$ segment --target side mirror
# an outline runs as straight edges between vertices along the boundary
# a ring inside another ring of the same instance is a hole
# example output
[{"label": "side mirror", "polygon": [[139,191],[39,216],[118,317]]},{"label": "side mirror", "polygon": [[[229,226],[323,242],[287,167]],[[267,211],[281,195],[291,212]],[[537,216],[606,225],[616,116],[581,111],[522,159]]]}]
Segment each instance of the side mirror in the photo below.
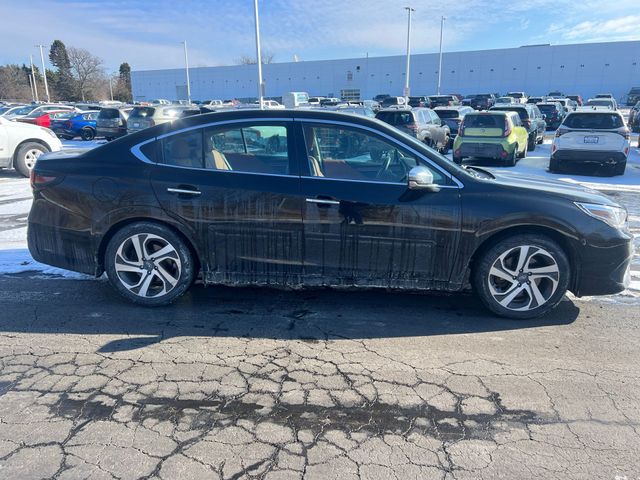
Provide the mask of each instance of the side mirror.
[{"label": "side mirror", "polygon": [[436,192],[440,190],[439,186],[433,183],[433,174],[427,167],[421,166],[416,166],[409,171],[408,178],[408,188],[411,190],[424,190]]}]

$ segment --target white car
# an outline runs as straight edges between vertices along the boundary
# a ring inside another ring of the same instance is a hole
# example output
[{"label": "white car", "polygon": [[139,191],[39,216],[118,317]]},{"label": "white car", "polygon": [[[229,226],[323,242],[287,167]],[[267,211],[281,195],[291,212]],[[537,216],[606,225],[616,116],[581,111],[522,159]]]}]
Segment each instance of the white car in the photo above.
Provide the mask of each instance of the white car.
[{"label": "white car", "polygon": [[617,110],[617,103],[614,99],[610,98],[592,98],[587,101],[581,108],[583,110],[591,109],[594,110]]},{"label": "white car", "polygon": [[630,131],[626,125],[622,116],[618,111],[610,110],[581,110],[568,113],[557,130],[552,144],[549,171],[558,172],[570,165],[579,166],[589,165],[607,168],[613,175],[620,175],[624,174],[630,149]]},{"label": "white car", "polygon": [[285,109],[285,106],[274,100],[265,100],[264,99],[263,104],[264,109],[275,110],[281,110]]},{"label": "white car", "polygon": [[26,123],[14,122],[8,120],[4,118],[0,117],[0,168],[14,168],[23,176],[28,177],[38,157],[44,153],[61,150],[62,144],[55,134],[49,129]]},{"label": "white car", "polygon": [[508,92],[505,96],[512,97],[515,99],[515,103],[519,103],[526,104],[528,99],[527,94],[524,92]]}]

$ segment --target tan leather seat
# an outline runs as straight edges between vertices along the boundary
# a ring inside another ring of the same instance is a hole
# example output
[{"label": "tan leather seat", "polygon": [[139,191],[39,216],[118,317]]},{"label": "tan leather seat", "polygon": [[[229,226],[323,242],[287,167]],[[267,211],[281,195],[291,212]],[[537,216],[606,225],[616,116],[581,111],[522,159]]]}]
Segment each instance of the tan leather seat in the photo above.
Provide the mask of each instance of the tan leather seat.
[{"label": "tan leather seat", "polygon": [[320,163],[319,162],[314,156],[308,155],[308,158],[312,176],[320,177],[324,177],[324,175],[321,169]]},{"label": "tan leather seat", "polygon": [[214,168],[218,170],[232,170],[232,169],[224,154],[212,147],[211,153],[213,160],[214,164]]}]

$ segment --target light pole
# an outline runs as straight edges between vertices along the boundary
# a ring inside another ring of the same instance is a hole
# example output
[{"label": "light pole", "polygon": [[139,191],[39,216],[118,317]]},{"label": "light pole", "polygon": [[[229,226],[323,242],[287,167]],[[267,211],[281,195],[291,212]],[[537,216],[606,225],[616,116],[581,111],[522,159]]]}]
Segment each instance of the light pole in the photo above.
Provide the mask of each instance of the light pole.
[{"label": "light pole", "polygon": [[31,73],[35,97],[35,102],[37,103],[39,102],[37,86],[36,80],[34,67],[33,63],[33,59],[32,55],[30,55]]},{"label": "light pole", "polygon": [[405,81],[405,85],[403,95],[405,99],[405,104],[408,104],[408,98],[410,94],[410,85],[409,81],[410,69],[410,47],[411,25],[411,18],[412,12],[416,10],[408,6],[404,7],[408,12],[407,42],[406,64]]},{"label": "light pole", "polygon": [[440,40],[439,59],[438,76],[437,91],[437,95],[440,95],[441,91],[441,80],[442,60],[443,52],[442,48],[443,44],[443,32],[444,22],[446,19],[446,17],[442,15],[441,20]]},{"label": "light pole", "polygon": [[115,100],[114,99],[113,96],[112,79],[113,78],[109,77],[110,96],[111,101]]},{"label": "light pole", "polygon": [[45,67],[43,51],[44,45],[36,45],[36,47],[39,47],[40,51],[41,60],[43,72],[42,73],[44,81],[45,91],[47,102],[50,102],[50,97],[47,80],[46,73],[46,67]]},{"label": "light pole", "polygon": [[258,72],[258,92],[259,106],[261,110],[264,108],[264,89],[262,73],[261,49],[260,44],[259,16],[258,9],[258,0],[254,0],[255,33],[256,47],[256,52]]},{"label": "light pole", "polygon": [[187,99],[189,104],[191,104],[191,95],[190,84],[189,67],[188,58],[187,45],[187,41],[185,40],[186,41],[180,42],[184,45],[185,67],[186,72],[187,92]]}]

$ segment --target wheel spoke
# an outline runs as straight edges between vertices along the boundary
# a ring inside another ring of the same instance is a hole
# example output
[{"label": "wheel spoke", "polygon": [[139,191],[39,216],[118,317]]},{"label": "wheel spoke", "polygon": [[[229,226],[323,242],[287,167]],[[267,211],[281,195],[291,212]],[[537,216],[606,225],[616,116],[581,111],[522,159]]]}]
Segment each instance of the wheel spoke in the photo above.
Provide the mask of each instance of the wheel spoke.
[{"label": "wheel spoke", "polygon": [[514,282],[513,275],[501,269],[494,265],[490,270],[490,274],[510,282]]},{"label": "wheel spoke", "polygon": [[519,254],[517,266],[515,270],[517,272],[522,271],[529,257],[528,253],[530,247],[528,246],[524,246],[520,247],[520,254]]},{"label": "wheel spoke", "polygon": [[511,289],[509,294],[507,295],[501,300],[499,302],[502,306],[508,308],[508,305],[525,289],[525,285],[522,285],[514,289]]},{"label": "wheel spoke", "polygon": [[141,270],[140,266],[136,266],[128,263],[116,263],[115,268],[117,272],[125,272],[142,273],[143,270]]},{"label": "wheel spoke", "polygon": [[138,292],[138,295],[145,297],[147,296],[147,293],[152,280],[153,280],[154,276],[153,272],[151,273],[147,273]]},{"label": "wheel spoke", "polygon": [[173,288],[176,284],[178,282],[179,278],[174,277],[169,273],[167,272],[165,268],[160,265],[157,265],[158,271],[157,269],[156,274],[165,284],[168,283],[172,286],[170,287]]},{"label": "wheel spoke", "polygon": [[537,303],[536,307],[537,306],[539,306],[543,304],[547,301],[541,293],[537,284],[535,281],[531,281],[527,286],[530,293],[532,293],[533,299],[534,297]]},{"label": "wheel spoke", "polygon": [[177,258],[178,256],[176,251],[172,245],[168,244],[156,252],[148,254],[153,258],[156,263],[164,260],[168,258]]},{"label": "wheel spoke", "polygon": [[141,262],[144,257],[142,247],[141,238],[140,240],[141,235],[135,235],[130,238],[130,239],[136,253],[137,257],[137,261]]}]

